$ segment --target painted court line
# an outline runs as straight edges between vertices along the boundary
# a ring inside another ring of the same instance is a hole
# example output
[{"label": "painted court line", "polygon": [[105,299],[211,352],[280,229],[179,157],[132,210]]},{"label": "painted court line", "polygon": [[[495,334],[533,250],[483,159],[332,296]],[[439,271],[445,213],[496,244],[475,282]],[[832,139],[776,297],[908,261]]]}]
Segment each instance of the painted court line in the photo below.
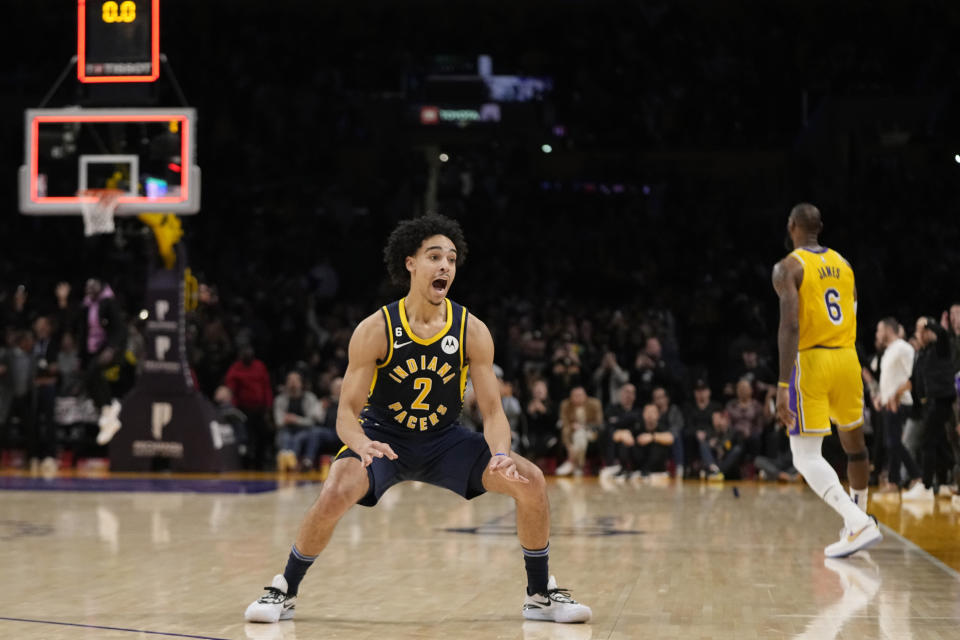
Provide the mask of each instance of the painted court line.
[{"label": "painted court line", "polygon": [[136,633],[171,637],[188,638],[199,640],[228,640],[230,639],[176,633],[114,627],[54,621],[25,619],[6,617],[0,616],[0,621],[7,621],[65,626],[116,631]]},{"label": "painted court line", "polygon": [[901,535],[885,524],[881,523],[879,524],[885,535],[889,535],[898,540],[906,546],[924,556],[933,564],[952,577],[960,581],[960,572],[946,564],[929,552],[925,550],[917,544]]}]

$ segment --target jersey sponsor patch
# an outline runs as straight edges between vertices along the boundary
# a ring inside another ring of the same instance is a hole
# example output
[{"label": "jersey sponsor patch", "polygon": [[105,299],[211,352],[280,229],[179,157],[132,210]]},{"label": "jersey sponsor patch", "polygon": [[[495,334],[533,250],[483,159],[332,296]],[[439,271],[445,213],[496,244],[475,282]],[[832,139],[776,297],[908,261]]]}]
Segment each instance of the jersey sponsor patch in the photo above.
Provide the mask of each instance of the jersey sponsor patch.
[{"label": "jersey sponsor patch", "polygon": [[441,346],[442,350],[447,354],[452,354],[458,351],[459,345],[459,341],[455,336],[451,335],[447,335],[442,339]]}]

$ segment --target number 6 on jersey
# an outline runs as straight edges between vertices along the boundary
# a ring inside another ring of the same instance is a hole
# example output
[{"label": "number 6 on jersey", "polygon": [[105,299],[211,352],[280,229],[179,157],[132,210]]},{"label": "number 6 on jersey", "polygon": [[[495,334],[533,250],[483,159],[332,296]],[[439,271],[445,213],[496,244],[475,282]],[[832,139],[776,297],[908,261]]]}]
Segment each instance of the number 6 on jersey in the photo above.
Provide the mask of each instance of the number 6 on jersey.
[{"label": "number 6 on jersey", "polygon": [[840,294],[835,288],[830,288],[825,291],[824,297],[828,316],[834,325],[838,325],[842,323],[843,319],[843,315],[841,306],[839,302],[840,298]]}]

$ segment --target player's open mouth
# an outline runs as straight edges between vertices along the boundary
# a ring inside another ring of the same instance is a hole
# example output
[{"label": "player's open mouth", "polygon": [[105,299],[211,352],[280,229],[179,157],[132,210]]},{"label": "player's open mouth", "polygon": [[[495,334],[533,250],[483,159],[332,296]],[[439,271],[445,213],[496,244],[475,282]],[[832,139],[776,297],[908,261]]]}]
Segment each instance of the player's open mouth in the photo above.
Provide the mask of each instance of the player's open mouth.
[{"label": "player's open mouth", "polygon": [[436,291],[440,292],[444,292],[446,289],[448,281],[442,278],[438,278],[432,282],[432,286]]}]

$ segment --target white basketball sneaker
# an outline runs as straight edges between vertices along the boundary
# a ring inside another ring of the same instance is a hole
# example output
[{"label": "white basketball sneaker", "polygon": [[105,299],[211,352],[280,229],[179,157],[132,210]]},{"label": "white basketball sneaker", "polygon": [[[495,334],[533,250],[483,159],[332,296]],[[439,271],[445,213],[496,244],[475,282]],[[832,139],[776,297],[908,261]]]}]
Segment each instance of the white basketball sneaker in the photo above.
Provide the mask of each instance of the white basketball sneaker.
[{"label": "white basketball sneaker", "polygon": [[936,497],[932,489],[924,486],[923,482],[917,482],[908,490],[901,493],[901,501],[922,500],[926,500],[933,502]]},{"label": "white basketball sneaker", "polygon": [[281,620],[289,620],[293,618],[295,613],[296,596],[289,597],[286,595],[287,589],[287,582],[281,573],[274,577],[270,586],[265,587],[265,593],[257,600],[249,605],[244,613],[246,622],[275,623]]},{"label": "white basketball sneaker", "polygon": [[118,400],[113,399],[110,405],[106,405],[101,408],[101,414],[98,420],[99,432],[96,439],[98,444],[102,446],[108,444],[121,427],[121,423],[119,417],[121,406]]},{"label": "white basketball sneaker", "polygon": [[825,556],[829,558],[841,558],[849,556],[861,550],[866,549],[880,542],[883,538],[875,519],[871,516],[868,524],[857,531],[851,531],[844,527],[841,531],[840,540],[828,546],[824,549]]},{"label": "white basketball sneaker", "polygon": [[522,610],[524,618],[531,620],[548,621],[564,623],[588,622],[593,614],[590,608],[572,599],[569,590],[558,588],[555,577],[550,575],[546,592],[526,596]]}]

